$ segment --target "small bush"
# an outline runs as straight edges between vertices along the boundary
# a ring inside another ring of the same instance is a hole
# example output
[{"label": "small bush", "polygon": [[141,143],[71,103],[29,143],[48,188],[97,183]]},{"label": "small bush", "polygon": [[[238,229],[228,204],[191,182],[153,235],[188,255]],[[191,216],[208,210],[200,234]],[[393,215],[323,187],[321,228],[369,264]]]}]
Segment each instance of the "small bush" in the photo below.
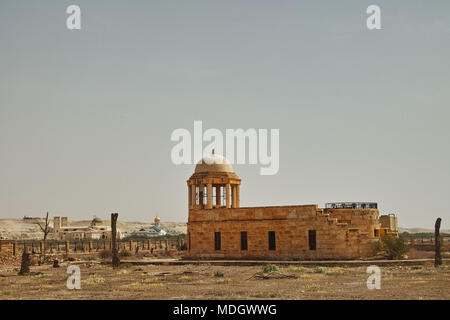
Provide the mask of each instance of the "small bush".
[{"label": "small bush", "polygon": [[422,268],[420,269],[412,270],[411,273],[421,275],[431,275],[436,273],[437,272],[433,269],[430,269]]},{"label": "small bush", "polygon": [[100,284],[105,282],[105,279],[102,277],[95,276],[90,278],[81,281],[83,282],[81,283],[89,285],[96,284]]},{"label": "small bush", "polygon": [[178,278],[179,281],[188,282],[190,282],[194,280],[194,278],[189,276],[182,276]]},{"label": "small bush", "polygon": [[100,252],[99,254],[102,259],[106,259],[111,257],[112,255],[112,254],[111,250],[107,249],[105,249],[101,251]]},{"label": "small bush", "polygon": [[224,277],[224,274],[221,272],[217,271],[214,275],[214,277]]},{"label": "small bush", "polygon": [[386,235],[381,238],[381,240],[374,245],[377,252],[385,252],[388,259],[392,260],[393,259],[400,259],[409,251],[409,247],[405,243],[403,237],[397,237],[389,235]]},{"label": "small bush", "polygon": [[289,266],[288,270],[291,272],[294,272],[303,273],[308,271],[307,268],[300,266]]},{"label": "small bush", "polygon": [[332,268],[328,268],[325,270],[325,274],[328,275],[339,275],[344,273],[344,269],[337,267],[330,267]]},{"label": "small bush", "polygon": [[326,269],[323,267],[317,267],[314,272],[316,273],[320,273],[324,274],[326,273]]},{"label": "small bush", "polygon": [[133,264],[129,263],[121,263],[120,266],[121,268],[126,269],[133,267]]},{"label": "small bush", "polygon": [[279,272],[279,267],[275,265],[269,264],[267,264],[263,266],[263,273],[272,273]]},{"label": "small bush", "polygon": [[232,279],[224,278],[219,279],[215,280],[215,283],[218,284],[229,284],[233,282]]},{"label": "small bush", "polygon": [[122,249],[119,253],[119,256],[122,257],[128,257],[133,255],[131,251],[126,249]]}]

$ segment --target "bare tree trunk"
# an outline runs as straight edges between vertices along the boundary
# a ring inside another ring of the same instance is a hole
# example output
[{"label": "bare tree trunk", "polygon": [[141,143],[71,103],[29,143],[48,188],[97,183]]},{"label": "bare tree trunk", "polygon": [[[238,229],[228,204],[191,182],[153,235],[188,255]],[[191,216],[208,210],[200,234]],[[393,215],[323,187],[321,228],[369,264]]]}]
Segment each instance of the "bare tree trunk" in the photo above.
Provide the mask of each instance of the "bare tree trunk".
[{"label": "bare tree trunk", "polygon": [[31,261],[30,256],[26,249],[23,252],[21,262],[21,268],[19,272],[19,275],[26,275],[30,273],[30,269]]},{"label": "bare tree trunk", "polygon": [[436,220],[435,227],[435,267],[442,265],[442,259],[440,250],[441,248],[440,226],[441,222],[441,218],[439,218]]},{"label": "bare tree trunk", "polygon": [[120,266],[120,260],[118,256],[117,239],[116,240],[117,234],[117,230],[116,226],[118,215],[118,213],[112,213],[111,215],[111,219],[112,239],[112,264],[113,268],[116,268]]},{"label": "bare tree trunk", "polygon": [[43,264],[45,260],[45,246],[48,233],[49,235],[50,230],[49,223],[50,223],[49,218],[49,213],[47,212],[46,214],[44,227],[39,223],[37,223],[41,230],[44,234],[43,238],[43,242],[41,244],[41,254],[40,259]]}]

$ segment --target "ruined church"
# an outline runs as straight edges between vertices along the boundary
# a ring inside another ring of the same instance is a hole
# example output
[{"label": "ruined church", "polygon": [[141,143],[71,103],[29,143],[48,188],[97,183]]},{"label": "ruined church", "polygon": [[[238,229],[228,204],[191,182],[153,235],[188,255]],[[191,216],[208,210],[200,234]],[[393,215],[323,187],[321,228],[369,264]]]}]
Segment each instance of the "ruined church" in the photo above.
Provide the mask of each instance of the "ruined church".
[{"label": "ruined church", "polygon": [[273,206],[267,207],[240,207],[240,189],[241,179],[233,170],[232,166],[226,158],[216,154],[211,154],[196,165],[194,174],[187,180],[189,212],[187,228],[188,251],[187,256],[194,259],[271,259],[276,260],[353,259],[374,255],[373,243],[385,234],[398,234],[397,218],[393,215],[384,215],[380,216],[377,203],[348,202],[342,203],[327,203],[323,209],[315,205]]}]

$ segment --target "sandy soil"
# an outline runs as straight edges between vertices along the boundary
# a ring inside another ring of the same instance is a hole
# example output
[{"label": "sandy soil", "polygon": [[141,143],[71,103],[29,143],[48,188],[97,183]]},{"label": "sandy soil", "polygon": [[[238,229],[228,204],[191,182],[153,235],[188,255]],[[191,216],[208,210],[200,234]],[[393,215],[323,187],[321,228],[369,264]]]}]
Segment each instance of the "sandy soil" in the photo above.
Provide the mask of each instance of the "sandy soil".
[{"label": "sandy soil", "polygon": [[366,284],[367,278],[366,267],[298,267],[292,266],[280,267],[279,273],[296,276],[292,279],[274,279],[262,280],[251,277],[262,270],[262,266],[211,266],[207,265],[157,266],[152,265],[140,266],[133,266],[125,263],[120,269],[114,270],[109,266],[100,264],[96,261],[80,264],[81,274],[81,290],[69,290],[66,286],[68,275],[66,271],[69,262],[62,264],[60,268],[53,268],[49,265],[32,267],[33,276],[17,276],[18,268],[13,266],[0,266],[0,299],[450,299],[450,265],[445,265],[436,269],[433,265],[419,266],[398,266],[382,267],[381,290],[369,290]]}]

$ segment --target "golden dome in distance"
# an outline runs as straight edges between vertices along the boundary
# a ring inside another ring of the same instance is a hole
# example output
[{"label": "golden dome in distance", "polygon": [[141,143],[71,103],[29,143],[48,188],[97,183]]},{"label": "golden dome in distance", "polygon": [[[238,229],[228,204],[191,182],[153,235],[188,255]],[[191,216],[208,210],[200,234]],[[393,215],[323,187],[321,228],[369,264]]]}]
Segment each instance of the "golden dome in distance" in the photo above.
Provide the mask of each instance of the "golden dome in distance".
[{"label": "golden dome in distance", "polygon": [[160,222],[160,219],[157,215],[154,220],[155,223]]},{"label": "golden dome in distance", "polygon": [[195,173],[210,172],[228,172],[232,173],[233,169],[231,164],[226,158],[221,155],[215,154],[213,150],[211,155],[203,157],[202,160],[198,162],[195,168]]}]

